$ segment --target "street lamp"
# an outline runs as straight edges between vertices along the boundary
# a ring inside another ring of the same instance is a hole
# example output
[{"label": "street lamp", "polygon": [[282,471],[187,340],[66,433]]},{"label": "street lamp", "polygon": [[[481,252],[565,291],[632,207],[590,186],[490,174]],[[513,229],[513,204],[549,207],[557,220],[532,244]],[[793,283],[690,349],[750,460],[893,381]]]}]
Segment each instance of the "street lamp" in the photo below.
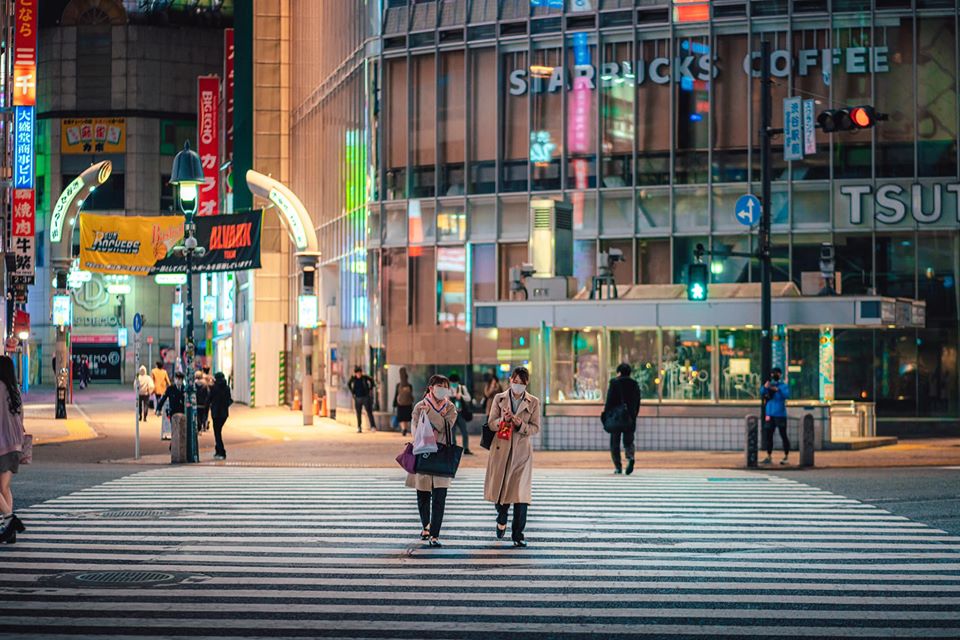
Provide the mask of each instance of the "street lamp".
[{"label": "street lamp", "polygon": [[187,140],[183,149],[174,158],[170,181],[174,187],[179,207],[185,216],[183,245],[179,245],[173,249],[185,257],[187,270],[185,319],[186,327],[185,406],[187,430],[187,461],[192,462],[199,462],[199,452],[195,404],[195,389],[193,378],[195,348],[193,335],[194,323],[192,289],[193,261],[194,257],[201,258],[206,252],[206,248],[198,246],[195,234],[194,215],[198,209],[199,191],[198,186],[205,182],[201,160],[198,154],[191,150]]}]

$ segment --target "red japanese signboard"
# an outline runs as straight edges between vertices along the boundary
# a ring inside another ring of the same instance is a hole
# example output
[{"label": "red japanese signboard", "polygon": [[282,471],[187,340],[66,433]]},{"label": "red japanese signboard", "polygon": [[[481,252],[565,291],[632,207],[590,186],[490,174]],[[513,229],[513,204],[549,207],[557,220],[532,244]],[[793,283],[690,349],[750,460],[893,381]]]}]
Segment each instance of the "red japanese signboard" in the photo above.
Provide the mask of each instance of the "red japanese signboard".
[{"label": "red japanese signboard", "polygon": [[13,193],[11,229],[11,246],[14,259],[14,268],[11,274],[13,283],[24,284],[33,284],[35,277],[35,193],[33,189],[14,189]]},{"label": "red japanese signboard", "polygon": [[217,214],[219,207],[218,173],[219,169],[219,78],[215,76],[199,76],[198,81],[198,149],[204,172],[205,184],[200,186],[198,216]]},{"label": "red japanese signboard", "polygon": [[[224,75],[223,98],[223,161],[232,161],[233,147],[234,81],[234,58],[235,54],[234,39],[234,29],[230,28],[224,30]],[[224,184],[225,193],[231,192],[230,181],[226,180]]]},{"label": "red japanese signboard", "polygon": [[14,83],[13,106],[34,106],[36,101],[38,4],[39,0],[17,0],[15,7],[14,64]]}]

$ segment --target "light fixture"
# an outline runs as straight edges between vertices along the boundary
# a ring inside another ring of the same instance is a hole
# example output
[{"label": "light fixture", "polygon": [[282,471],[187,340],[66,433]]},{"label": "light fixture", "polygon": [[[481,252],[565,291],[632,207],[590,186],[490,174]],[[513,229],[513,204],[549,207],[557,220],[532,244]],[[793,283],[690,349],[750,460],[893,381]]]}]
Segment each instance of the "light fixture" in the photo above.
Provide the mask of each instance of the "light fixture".
[{"label": "light fixture", "polygon": [[181,210],[186,214],[192,214],[196,212],[198,205],[198,186],[205,182],[201,159],[198,154],[190,149],[189,141],[185,141],[183,149],[174,158],[170,181],[175,187],[180,203]]},{"label": "light fixture", "polygon": [[24,341],[28,339],[30,335],[28,331],[20,331],[18,334],[18,338],[22,341]]}]

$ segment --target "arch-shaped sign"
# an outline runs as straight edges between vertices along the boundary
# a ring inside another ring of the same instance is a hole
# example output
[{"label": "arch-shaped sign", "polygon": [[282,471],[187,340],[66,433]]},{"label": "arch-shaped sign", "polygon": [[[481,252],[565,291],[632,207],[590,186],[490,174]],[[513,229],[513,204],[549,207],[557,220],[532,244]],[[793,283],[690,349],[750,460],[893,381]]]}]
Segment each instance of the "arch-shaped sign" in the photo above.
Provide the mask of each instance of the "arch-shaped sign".
[{"label": "arch-shaped sign", "polygon": [[62,236],[64,222],[68,216],[72,219],[75,214],[74,208],[79,209],[82,205],[84,192],[88,193],[97,187],[105,183],[112,173],[112,163],[108,161],[103,161],[89,167],[84,171],[67,186],[60,195],[52,213],[50,227],[50,242],[55,243],[60,243]]},{"label": "arch-shaped sign", "polygon": [[248,186],[253,194],[270,201],[275,205],[298,252],[303,253],[314,253],[319,250],[317,236],[311,219],[303,204],[292,191],[278,181],[252,170],[248,170],[246,177]]}]

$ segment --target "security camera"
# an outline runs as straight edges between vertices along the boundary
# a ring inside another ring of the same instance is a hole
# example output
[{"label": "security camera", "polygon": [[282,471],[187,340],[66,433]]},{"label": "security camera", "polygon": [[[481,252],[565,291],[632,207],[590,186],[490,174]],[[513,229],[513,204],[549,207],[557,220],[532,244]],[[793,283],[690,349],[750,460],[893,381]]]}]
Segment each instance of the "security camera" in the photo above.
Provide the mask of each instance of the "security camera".
[{"label": "security camera", "polygon": [[534,275],[535,271],[534,267],[532,263],[523,263],[519,266],[519,270],[521,277],[530,277]]},{"label": "security camera", "polygon": [[625,258],[622,250],[615,248],[609,248],[607,252],[608,258],[609,263],[621,262],[625,262]]}]

